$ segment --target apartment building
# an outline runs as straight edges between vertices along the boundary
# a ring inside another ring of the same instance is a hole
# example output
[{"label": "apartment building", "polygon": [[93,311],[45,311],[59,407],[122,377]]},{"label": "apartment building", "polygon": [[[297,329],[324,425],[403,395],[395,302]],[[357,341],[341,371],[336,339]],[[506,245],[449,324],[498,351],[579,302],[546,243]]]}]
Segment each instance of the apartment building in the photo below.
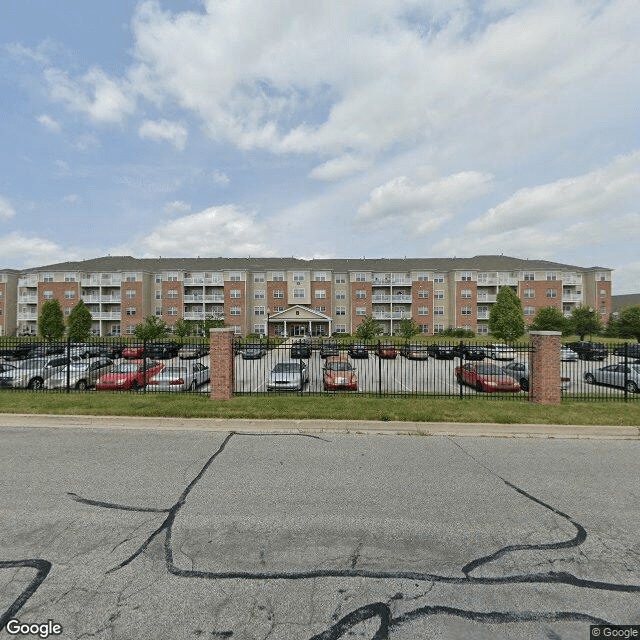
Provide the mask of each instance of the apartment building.
[{"label": "apartment building", "polygon": [[88,306],[93,318],[93,335],[131,335],[148,314],[160,317],[171,327],[180,317],[189,320],[221,319],[239,335],[262,334],[279,335],[329,335],[333,333],[354,333],[366,315],[378,320],[388,336],[398,332],[401,319],[412,318],[428,336],[451,327],[462,327],[480,334],[488,334],[488,318],[501,286],[511,286],[522,302],[526,321],[530,322],[541,307],[556,306],[567,316],[580,305],[596,309],[606,324],[612,311],[611,269],[489,255],[468,258],[358,259],[234,258],[174,258],[140,259],[127,256],[113,256],[43,266],[22,271],[0,270],[0,335],[36,335],[39,309],[46,300],[58,299],[66,316],[80,299]]}]

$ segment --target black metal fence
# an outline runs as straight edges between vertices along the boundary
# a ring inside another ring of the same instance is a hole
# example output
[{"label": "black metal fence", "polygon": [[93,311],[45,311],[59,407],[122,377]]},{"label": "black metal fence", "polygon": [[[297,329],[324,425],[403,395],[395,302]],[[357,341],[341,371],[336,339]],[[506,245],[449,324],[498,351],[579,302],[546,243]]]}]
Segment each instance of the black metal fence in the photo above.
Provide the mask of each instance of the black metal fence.
[{"label": "black metal fence", "polygon": [[82,392],[90,390],[103,391],[127,391],[144,392],[155,391],[174,392],[179,391],[209,393],[209,344],[200,338],[189,341],[147,341],[141,342],[104,340],[85,343],[75,343],[70,341],[48,342],[0,338],[0,390],[25,389],[35,391]]}]

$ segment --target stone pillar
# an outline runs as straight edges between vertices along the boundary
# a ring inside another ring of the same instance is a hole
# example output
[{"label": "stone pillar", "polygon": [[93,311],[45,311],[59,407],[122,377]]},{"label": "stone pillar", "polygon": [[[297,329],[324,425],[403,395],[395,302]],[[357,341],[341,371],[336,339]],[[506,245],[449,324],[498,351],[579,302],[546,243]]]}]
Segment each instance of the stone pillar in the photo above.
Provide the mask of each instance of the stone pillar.
[{"label": "stone pillar", "polygon": [[532,351],[529,366],[529,401],[538,404],[561,404],[561,362],[560,358],[561,340],[561,332],[551,331],[531,331],[530,335]]},{"label": "stone pillar", "polygon": [[230,399],[233,397],[234,385],[234,359],[233,346],[234,332],[232,328],[228,327],[222,328],[214,328],[210,329],[210,375],[211,399]]}]

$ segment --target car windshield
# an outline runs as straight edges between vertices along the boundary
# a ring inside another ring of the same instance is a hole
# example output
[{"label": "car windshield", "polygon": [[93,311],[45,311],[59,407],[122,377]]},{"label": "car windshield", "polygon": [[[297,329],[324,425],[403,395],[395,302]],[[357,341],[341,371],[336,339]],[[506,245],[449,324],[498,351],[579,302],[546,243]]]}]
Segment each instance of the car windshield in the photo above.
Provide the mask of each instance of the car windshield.
[{"label": "car windshield", "polygon": [[494,365],[479,365],[476,369],[477,373],[484,375],[504,376],[505,372],[500,368]]},{"label": "car windshield", "polygon": [[134,373],[138,371],[139,365],[135,363],[121,363],[115,367],[112,372],[117,374]]},{"label": "car windshield", "polygon": [[284,363],[280,363],[276,364],[273,370],[273,373],[294,373],[300,371],[300,364],[293,362],[286,362]]},{"label": "car windshield", "polygon": [[352,371],[352,365],[347,362],[333,362],[327,364],[327,370],[334,371]]}]

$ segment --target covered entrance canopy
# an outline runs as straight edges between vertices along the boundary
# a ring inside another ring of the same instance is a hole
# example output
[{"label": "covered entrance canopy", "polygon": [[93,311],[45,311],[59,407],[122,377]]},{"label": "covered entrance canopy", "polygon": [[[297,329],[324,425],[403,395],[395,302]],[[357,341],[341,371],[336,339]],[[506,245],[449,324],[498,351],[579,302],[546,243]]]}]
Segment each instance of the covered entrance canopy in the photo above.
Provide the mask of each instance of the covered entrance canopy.
[{"label": "covered entrance canopy", "polygon": [[[331,327],[332,319],[324,314],[302,305],[295,305],[282,311],[269,316],[267,329],[269,334],[279,335],[283,337],[296,336],[312,336],[331,335]],[[272,332],[270,326],[274,327]]]}]

